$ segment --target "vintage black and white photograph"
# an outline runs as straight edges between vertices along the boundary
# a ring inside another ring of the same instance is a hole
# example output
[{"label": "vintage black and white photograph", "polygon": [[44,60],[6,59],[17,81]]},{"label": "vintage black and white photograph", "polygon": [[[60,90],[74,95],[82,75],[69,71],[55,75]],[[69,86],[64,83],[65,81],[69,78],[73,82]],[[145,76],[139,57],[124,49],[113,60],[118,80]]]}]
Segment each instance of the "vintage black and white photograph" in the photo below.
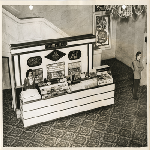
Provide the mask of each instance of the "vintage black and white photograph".
[{"label": "vintage black and white photograph", "polygon": [[25,4],[2,4],[2,135],[2,147],[23,147],[50,148],[54,147],[69,148],[107,148],[117,147],[122,148],[148,148],[148,111],[148,76],[147,72],[148,56],[147,36],[148,28],[148,5],[144,3],[140,5],[138,3],[133,5],[124,1],[120,5],[104,4],[99,1],[99,3],[86,5],[85,3],[68,4],[45,4],[36,5],[35,3]]}]

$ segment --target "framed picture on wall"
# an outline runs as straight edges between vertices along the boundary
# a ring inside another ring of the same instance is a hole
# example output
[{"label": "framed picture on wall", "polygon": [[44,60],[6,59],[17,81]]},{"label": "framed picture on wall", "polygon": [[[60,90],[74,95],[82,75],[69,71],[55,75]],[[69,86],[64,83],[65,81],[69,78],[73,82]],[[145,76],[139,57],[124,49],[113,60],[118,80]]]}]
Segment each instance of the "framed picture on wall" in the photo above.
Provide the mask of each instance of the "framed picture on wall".
[{"label": "framed picture on wall", "polygon": [[110,19],[110,15],[103,15],[103,13],[95,13],[93,19],[93,34],[96,35],[96,44],[95,42],[96,47],[98,47],[104,49],[110,49],[111,47],[111,36],[110,32],[111,30]]}]

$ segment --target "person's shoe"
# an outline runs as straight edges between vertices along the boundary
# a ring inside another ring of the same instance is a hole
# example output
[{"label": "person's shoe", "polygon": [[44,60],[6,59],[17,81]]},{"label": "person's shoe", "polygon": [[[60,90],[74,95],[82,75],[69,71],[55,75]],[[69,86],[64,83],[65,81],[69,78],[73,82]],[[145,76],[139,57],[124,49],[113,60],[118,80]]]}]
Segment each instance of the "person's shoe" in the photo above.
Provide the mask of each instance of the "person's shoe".
[{"label": "person's shoe", "polygon": [[133,99],[138,100],[138,97],[133,97]]}]

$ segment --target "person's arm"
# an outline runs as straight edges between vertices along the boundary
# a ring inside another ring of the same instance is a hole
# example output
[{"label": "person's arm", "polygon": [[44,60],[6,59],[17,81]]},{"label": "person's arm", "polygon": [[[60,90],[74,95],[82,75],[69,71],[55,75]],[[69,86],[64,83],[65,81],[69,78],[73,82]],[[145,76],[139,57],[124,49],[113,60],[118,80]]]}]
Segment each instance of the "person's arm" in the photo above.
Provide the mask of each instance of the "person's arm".
[{"label": "person's arm", "polygon": [[141,66],[140,71],[142,71],[144,69],[143,64],[141,61]]},{"label": "person's arm", "polygon": [[133,72],[135,70],[134,67],[133,61],[132,63],[132,67],[131,65]]}]

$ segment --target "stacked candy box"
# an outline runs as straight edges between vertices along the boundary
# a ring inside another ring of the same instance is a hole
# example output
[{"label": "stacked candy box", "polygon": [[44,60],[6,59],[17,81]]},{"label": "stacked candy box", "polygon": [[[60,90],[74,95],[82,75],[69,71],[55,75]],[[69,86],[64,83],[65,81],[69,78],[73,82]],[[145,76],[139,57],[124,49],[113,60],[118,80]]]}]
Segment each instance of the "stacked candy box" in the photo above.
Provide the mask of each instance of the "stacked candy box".
[{"label": "stacked candy box", "polygon": [[38,83],[38,85],[39,87],[51,85],[51,82],[48,82],[46,83],[42,81]]},{"label": "stacked candy box", "polygon": [[27,89],[26,91],[22,91],[20,94],[20,100],[24,101],[23,102],[23,103],[28,102],[34,100],[40,99],[41,97],[41,96],[38,91],[37,89]]},{"label": "stacked candy box", "polygon": [[82,82],[85,87],[85,89],[92,88],[92,87],[96,87],[97,85],[97,78],[93,78],[88,80],[82,81]]},{"label": "stacked candy box", "polygon": [[85,77],[85,72],[82,72],[80,75],[81,79],[84,79]]},{"label": "stacked candy box", "polygon": [[51,87],[48,87],[46,86],[40,89],[41,93],[41,95],[42,99],[46,99],[51,97]]},{"label": "stacked candy box", "polygon": [[106,72],[98,72],[98,76],[97,74],[98,80],[98,85],[102,85],[106,84],[113,83],[113,79],[111,75],[110,75]]},{"label": "stacked candy box", "polygon": [[96,71],[96,69],[94,68],[90,70],[89,74],[89,78],[92,78],[97,76]]},{"label": "stacked candy box", "polygon": [[89,79],[89,77],[90,77],[88,72],[84,72],[80,73],[80,79],[82,80]]},{"label": "stacked candy box", "polygon": [[91,87],[96,87],[97,85],[97,76],[96,78],[88,79],[89,80],[84,80],[79,83],[71,85],[70,84],[70,88],[72,92],[75,91],[86,89],[93,88]]},{"label": "stacked candy box", "polygon": [[90,72],[89,75],[90,78],[96,77],[96,72]]},{"label": "stacked candy box", "polygon": [[40,87],[41,95],[42,95],[42,99],[45,99],[57,96],[64,94],[68,92],[69,94],[70,91],[69,90],[68,83],[67,82],[63,82],[63,83],[52,84],[52,85]]}]

